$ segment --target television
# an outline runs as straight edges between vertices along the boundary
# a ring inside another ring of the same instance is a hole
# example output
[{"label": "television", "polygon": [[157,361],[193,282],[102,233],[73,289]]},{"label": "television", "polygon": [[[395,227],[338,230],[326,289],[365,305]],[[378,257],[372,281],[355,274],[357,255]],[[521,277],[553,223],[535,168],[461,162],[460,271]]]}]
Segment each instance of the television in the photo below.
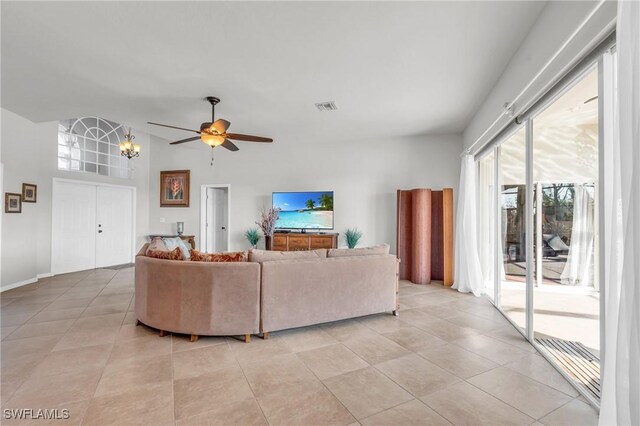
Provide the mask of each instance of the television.
[{"label": "television", "polygon": [[333,191],[313,191],[309,192],[273,192],[272,197],[272,204],[274,208],[280,208],[279,218],[276,223],[276,229],[327,230],[332,230],[334,227],[334,196]]}]

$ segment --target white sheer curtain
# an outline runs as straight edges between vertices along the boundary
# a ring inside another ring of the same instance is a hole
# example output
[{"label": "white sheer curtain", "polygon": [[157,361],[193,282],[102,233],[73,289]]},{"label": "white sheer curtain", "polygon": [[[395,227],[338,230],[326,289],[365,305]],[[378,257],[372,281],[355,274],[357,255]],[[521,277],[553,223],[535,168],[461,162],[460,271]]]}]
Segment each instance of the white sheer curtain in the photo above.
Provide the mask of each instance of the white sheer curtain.
[{"label": "white sheer curtain", "polygon": [[617,41],[618,69],[617,73],[618,93],[616,134],[613,141],[613,160],[607,164],[611,165],[613,188],[611,201],[605,205],[611,218],[609,237],[610,249],[608,279],[605,285],[606,296],[605,321],[605,343],[602,398],[601,402],[600,425],[640,425],[640,419],[640,1],[619,1],[618,6]]},{"label": "white sheer curtain", "polygon": [[465,154],[462,158],[456,220],[454,274],[454,280],[453,288],[464,293],[473,292],[474,295],[479,296],[484,292],[483,276],[477,249],[477,219],[476,190],[476,174],[475,163],[472,155]]},{"label": "white sheer curtain", "polygon": [[494,276],[496,248],[495,247],[495,240],[496,238],[494,217],[495,213],[495,159],[495,154],[490,154],[482,160],[478,162],[478,180],[477,184],[478,190],[477,208],[478,220],[478,253],[484,280],[485,291],[493,299],[493,291],[495,280]]},{"label": "white sheer curtain", "polygon": [[575,286],[590,287],[594,285],[593,279],[594,244],[595,227],[594,226],[594,198],[590,191],[592,189],[580,184],[574,185],[575,191],[574,199],[573,220],[570,246],[566,264],[561,275],[561,283],[565,285]]}]

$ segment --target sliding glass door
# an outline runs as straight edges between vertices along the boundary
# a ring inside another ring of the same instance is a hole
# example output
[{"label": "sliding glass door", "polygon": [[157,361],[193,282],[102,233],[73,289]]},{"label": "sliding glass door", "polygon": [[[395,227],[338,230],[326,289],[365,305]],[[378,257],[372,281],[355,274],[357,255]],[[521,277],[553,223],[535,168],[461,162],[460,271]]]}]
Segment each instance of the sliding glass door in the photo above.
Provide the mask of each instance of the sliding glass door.
[{"label": "sliding glass door", "polygon": [[509,320],[552,362],[577,384],[588,398],[595,402],[599,399],[600,314],[599,191],[602,186],[599,180],[599,157],[601,114],[599,106],[600,87],[599,70],[595,65],[569,83],[510,134],[498,141],[494,148],[478,159],[479,252],[487,295]]},{"label": "sliding glass door", "polygon": [[498,254],[501,258],[498,265],[499,298],[503,312],[519,327],[524,331],[526,324],[526,282],[527,270],[526,225],[528,220],[526,212],[526,151],[525,128],[523,127],[503,142],[497,150],[499,161],[498,173],[499,205],[499,221],[500,237],[498,243]]},{"label": "sliding glass door", "polygon": [[536,342],[595,397],[599,397],[600,313],[598,232],[599,144],[598,68],[594,67],[532,120],[532,143],[533,185],[536,193],[535,226],[535,250],[536,262],[533,298],[533,331]]}]

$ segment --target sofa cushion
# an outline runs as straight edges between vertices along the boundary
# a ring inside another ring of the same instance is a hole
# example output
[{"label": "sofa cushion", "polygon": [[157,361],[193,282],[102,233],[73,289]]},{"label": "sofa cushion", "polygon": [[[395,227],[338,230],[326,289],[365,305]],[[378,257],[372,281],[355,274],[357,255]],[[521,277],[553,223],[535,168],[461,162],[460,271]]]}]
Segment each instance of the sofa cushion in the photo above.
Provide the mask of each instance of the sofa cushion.
[{"label": "sofa cushion", "polygon": [[327,258],[327,249],[320,249],[305,251],[274,251],[253,249],[249,251],[249,262],[260,262],[280,260],[317,258]]},{"label": "sofa cushion", "polygon": [[155,237],[147,246],[147,248],[145,252],[145,254],[149,252],[150,251],[169,251],[166,245],[161,237]]},{"label": "sofa cushion", "polygon": [[390,248],[389,244],[381,244],[374,246],[361,248],[349,249],[330,249],[328,252],[327,257],[331,258],[336,257],[361,256],[370,255],[389,254]]},{"label": "sofa cushion", "polygon": [[184,259],[181,251],[179,247],[177,247],[171,251],[151,250],[147,250],[146,256],[150,257],[168,260],[182,260]]},{"label": "sofa cushion", "polygon": [[247,262],[247,251],[238,252],[218,253],[204,253],[191,249],[190,252],[190,261],[211,262]]},{"label": "sofa cushion", "polygon": [[189,260],[190,256],[189,251],[190,249],[181,238],[177,237],[172,238],[163,238],[163,241],[167,247],[170,252],[176,248],[179,248],[182,254],[183,259]]}]

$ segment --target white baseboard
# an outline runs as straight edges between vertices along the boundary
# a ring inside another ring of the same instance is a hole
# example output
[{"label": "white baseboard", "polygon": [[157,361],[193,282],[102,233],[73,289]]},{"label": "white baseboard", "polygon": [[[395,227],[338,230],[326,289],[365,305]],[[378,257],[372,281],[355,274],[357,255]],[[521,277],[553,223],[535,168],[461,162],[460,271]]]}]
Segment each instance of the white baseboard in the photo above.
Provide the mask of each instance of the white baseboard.
[{"label": "white baseboard", "polygon": [[41,279],[51,277],[55,275],[50,272],[46,272],[48,273],[37,274],[37,276],[33,278],[10,284],[3,286],[0,288],[0,292],[6,291],[26,285],[34,283]]},{"label": "white baseboard", "polygon": [[34,277],[29,279],[14,283],[6,285],[1,287],[0,291],[3,292],[9,290],[29,284],[34,283],[38,281],[38,277]]}]

